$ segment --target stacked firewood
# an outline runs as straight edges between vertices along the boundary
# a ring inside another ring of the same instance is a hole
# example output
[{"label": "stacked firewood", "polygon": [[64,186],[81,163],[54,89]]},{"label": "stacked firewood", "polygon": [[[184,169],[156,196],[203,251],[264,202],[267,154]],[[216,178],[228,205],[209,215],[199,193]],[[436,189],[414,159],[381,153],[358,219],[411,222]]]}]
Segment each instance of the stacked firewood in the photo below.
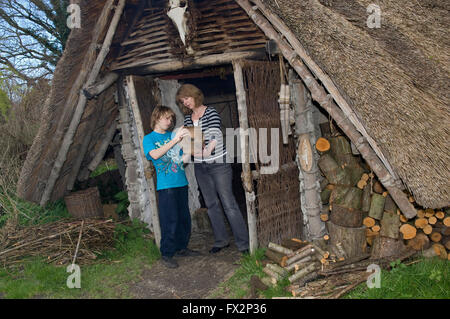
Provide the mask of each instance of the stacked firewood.
[{"label": "stacked firewood", "polygon": [[336,262],[338,259],[336,255],[331,254],[312,242],[302,241],[295,238],[282,240],[281,245],[270,242],[266,250],[265,255],[270,262],[265,265],[263,272],[268,276],[261,279],[264,284],[268,286],[272,286],[278,283],[282,280],[287,279],[291,284],[295,283],[300,286],[304,285],[307,282],[318,278],[318,271],[322,270],[324,266],[332,262]]},{"label": "stacked firewood", "polygon": [[[399,230],[408,247],[418,251],[424,251],[426,256],[439,256],[440,258],[450,260],[450,208],[445,211],[441,210],[425,209],[418,209],[416,218],[410,219],[409,220],[401,214],[399,216],[401,223]],[[414,198],[410,197],[410,201],[412,202]]]},{"label": "stacked firewood", "polygon": [[367,253],[365,229],[363,225],[364,214],[369,211],[372,188],[375,178],[370,169],[355,152],[347,138],[342,135],[334,136],[330,135],[326,138],[322,137],[316,141],[316,148],[320,155],[318,165],[324,178],[321,184],[321,198],[323,206],[321,217],[322,221],[326,222],[329,233],[329,239],[330,249],[339,250],[345,250],[344,256],[348,258]]},{"label": "stacked firewood", "polygon": [[[418,206],[418,216],[408,220],[400,211],[390,195],[362,160],[353,154],[354,150],[345,136],[330,136],[319,138],[316,143],[316,147],[321,155],[318,164],[324,177],[321,187],[321,197],[324,208],[320,219],[327,222],[331,247],[341,244],[347,253],[347,257],[357,256],[371,251],[371,259],[377,259],[395,255],[409,248],[419,251],[428,250],[425,254],[430,256],[437,255],[444,259],[450,258],[450,209],[442,210],[424,209]],[[414,204],[414,198],[410,195],[410,202]]]}]

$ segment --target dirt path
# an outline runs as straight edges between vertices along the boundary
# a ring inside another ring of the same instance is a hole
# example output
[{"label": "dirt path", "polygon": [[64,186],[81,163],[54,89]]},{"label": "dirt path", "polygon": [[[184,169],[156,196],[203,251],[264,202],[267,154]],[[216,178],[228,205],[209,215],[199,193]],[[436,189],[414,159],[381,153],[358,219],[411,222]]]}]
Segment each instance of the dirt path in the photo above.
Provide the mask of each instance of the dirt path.
[{"label": "dirt path", "polygon": [[215,254],[209,254],[208,250],[212,247],[213,239],[211,234],[197,234],[192,235],[190,241],[189,248],[201,252],[203,256],[195,257],[175,257],[180,266],[175,269],[168,269],[159,261],[154,264],[151,268],[144,271],[141,275],[143,280],[135,284],[130,290],[131,294],[136,298],[149,299],[157,299],[162,298],[166,299],[177,298],[187,299],[200,298],[207,298],[213,290],[217,288],[220,283],[230,278],[239,265],[236,263],[240,260],[241,255],[232,241],[230,246]]}]

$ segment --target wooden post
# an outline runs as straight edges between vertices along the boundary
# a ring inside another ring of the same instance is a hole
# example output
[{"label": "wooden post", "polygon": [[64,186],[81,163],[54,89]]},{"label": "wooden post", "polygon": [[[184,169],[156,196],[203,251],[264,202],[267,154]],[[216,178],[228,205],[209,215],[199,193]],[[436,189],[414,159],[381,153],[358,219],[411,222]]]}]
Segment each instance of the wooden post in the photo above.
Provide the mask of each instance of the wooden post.
[{"label": "wooden post", "polygon": [[[40,203],[41,206],[45,206],[49,200],[53,191],[56,181],[60,175],[61,170],[67,157],[67,154],[71,145],[82,116],[84,112],[87,100],[86,96],[80,92],[77,106],[76,107],[72,119],[62,142],[56,159],[47,181]],[[99,73],[101,67],[108,53],[118,24],[125,5],[125,0],[120,0],[116,8],[114,15],[103,43],[102,48],[90,72],[85,85],[88,86],[94,83]]]},{"label": "wooden post", "polygon": [[235,84],[240,128],[240,146],[243,174],[243,184],[245,192],[247,210],[247,214],[249,233],[249,245],[250,253],[252,253],[258,248],[257,229],[257,221],[255,201],[256,197],[253,188],[253,181],[250,167],[249,140],[245,137],[249,135],[243,133],[249,130],[248,129],[247,105],[243,79],[242,65],[238,62],[234,60],[233,64]]},{"label": "wooden post", "polygon": [[129,93],[131,107],[135,119],[142,159],[144,166],[144,173],[148,184],[150,201],[151,217],[153,225],[153,230],[157,246],[160,247],[161,233],[159,219],[159,215],[156,197],[155,181],[154,181],[152,169],[150,163],[145,156],[142,142],[144,137],[144,133],[142,121],[138,104],[137,99],[135,88],[132,76],[127,76],[126,80]]},{"label": "wooden post", "polygon": [[[284,41],[282,36],[274,29],[269,21],[256,11],[257,7],[252,7],[247,0],[235,0],[247,13],[254,22],[258,25],[268,38],[273,39],[277,44],[283,55],[299,75],[308,88],[311,93],[312,98],[316,101],[331,115],[338,125],[354,144],[378,177],[380,181],[386,188],[404,215],[409,218],[416,216],[417,212],[406,196],[399,187],[399,183],[386,161],[384,161],[380,153],[376,153],[372,147],[375,147],[373,143],[367,143],[372,139],[366,134],[362,135],[358,129],[364,128],[352,122],[356,117],[354,113],[351,109],[344,112],[333,100],[332,96],[326,93],[325,89],[320,85],[299,57],[298,49],[294,49]],[[258,8],[262,6],[261,1],[258,1]],[[286,36],[285,31],[282,35]],[[291,32],[287,29],[286,32]],[[333,96],[338,96],[334,93]]]},{"label": "wooden post", "polygon": [[314,132],[313,105],[308,92],[302,82],[296,78],[293,71],[289,71],[289,79],[291,90],[292,102],[294,106],[295,126],[295,135],[297,136],[298,150],[296,158],[299,170],[299,176],[301,204],[307,239],[317,240],[322,238],[327,232],[325,223],[320,218],[322,203],[320,195],[321,188],[320,186],[318,166],[317,161],[319,156],[314,146],[317,139]]}]

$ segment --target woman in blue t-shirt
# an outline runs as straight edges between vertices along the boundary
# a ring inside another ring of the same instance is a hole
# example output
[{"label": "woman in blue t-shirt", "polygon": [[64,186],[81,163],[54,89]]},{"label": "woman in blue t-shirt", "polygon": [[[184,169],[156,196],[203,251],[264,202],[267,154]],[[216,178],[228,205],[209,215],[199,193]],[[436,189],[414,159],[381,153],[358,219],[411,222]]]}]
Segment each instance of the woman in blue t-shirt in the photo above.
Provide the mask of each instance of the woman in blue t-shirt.
[{"label": "woman in blue t-shirt", "polygon": [[174,255],[181,256],[196,256],[200,254],[187,248],[191,232],[191,220],[188,203],[188,182],[185,174],[182,157],[182,150],[178,144],[189,132],[184,128],[177,130],[176,134],[172,131],[175,121],[175,114],[169,107],[161,106],[157,106],[154,110],[151,117],[151,128],[154,130],[149,134],[144,136],[143,143],[144,152],[148,160],[152,160],[156,170],[159,216],[160,220],[161,236],[160,249],[163,263],[170,268],[175,268],[179,266],[173,258]]}]

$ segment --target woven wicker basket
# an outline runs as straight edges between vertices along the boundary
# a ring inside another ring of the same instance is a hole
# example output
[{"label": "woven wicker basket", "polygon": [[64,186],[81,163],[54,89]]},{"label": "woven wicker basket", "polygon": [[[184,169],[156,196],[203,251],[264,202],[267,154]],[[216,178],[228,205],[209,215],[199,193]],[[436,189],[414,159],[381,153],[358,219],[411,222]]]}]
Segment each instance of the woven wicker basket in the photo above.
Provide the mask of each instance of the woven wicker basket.
[{"label": "woven wicker basket", "polygon": [[100,199],[100,195],[97,187],[92,187],[85,190],[80,191],[72,193],[64,198],[69,214],[76,218],[87,218],[104,217],[103,208]]}]

